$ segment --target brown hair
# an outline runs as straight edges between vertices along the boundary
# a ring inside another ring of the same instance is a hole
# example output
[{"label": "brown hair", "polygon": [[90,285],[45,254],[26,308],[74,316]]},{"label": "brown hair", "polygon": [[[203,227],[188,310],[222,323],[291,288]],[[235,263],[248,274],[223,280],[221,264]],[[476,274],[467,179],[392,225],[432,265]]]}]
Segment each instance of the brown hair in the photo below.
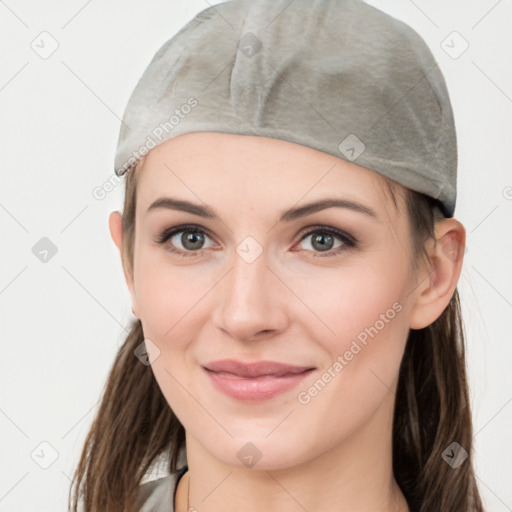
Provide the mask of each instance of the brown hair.
[{"label": "brown hair", "polygon": [[[482,512],[483,508],[477,487],[472,459],[472,424],[466,376],[465,340],[458,292],[456,288],[450,302],[438,319],[424,329],[410,330],[399,372],[393,423],[393,472],[412,512],[448,511],[453,512]],[[86,438],[79,462],[74,474],[69,496],[70,511],[77,512],[79,502],[84,512],[133,512],[139,483],[162,455],[166,457],[168,471],[172,473],[178,470],[178,454],[185,441],[185,431],[163,396],[150,367],[142,364],[134,355],[134,350],[144,339],[141,320],[134,320],[124,343],[119,349],[104,388],[101,404]],[[401,187],[404,192],[414,250],[413,266],[417,268],[419,257],[428,257],[424,242],[435,237],[434,224],[444,216],[439,202],[423,194]],[[124,234],[123,259],[126,269],[132,276],[135,227],[137,181],[142,162],[126,173],[125,193],[122,226]],[[452,442],[458,442],[470,455],[458,468],[452,468],[441,456]],[[384,178],[398,211],[395,193],[395,183]]]}]

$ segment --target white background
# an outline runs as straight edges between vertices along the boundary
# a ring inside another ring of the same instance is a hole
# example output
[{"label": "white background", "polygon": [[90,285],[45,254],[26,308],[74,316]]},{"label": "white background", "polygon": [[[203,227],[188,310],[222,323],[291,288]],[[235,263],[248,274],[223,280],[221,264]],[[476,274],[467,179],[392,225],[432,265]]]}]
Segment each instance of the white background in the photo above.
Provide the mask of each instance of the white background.
[{"label": "white background", "polygon": [[[26,2],[0,1],[1,30],[0,103],[1,176],[0,201],[1,240],[0,291],[1,322],[0,477],[0,512],[51,511],[66,510],[69,481],[98,404],[104,382],[131,316],[129,294],[125,286],[119,256],[108,231],[108,214],[122,209],[123,185],[117,187],[102,200],[95,199],[91,191],[112,177],[115,148],[122,113],[135,84],[156,51],[190,19],[209,5],[205,0],[163,1],[110,0]],[[488,512],[512,511],[512,396],[510,319],[512,315],[512,174],[511,170],[512,74],[510,51],[512,44],[512,3],[508,0],[373,0],[368,2],[407,22],[423,36],[435,55],[446,78],[454,110],[459,140],[458,196],[455,216],[467,228],[467,252],[459,285],[467,334],[471,402],[474,420],[476,472]],[[44,264],[31,250],[45,236],[57,247],[57,253]],[[32,49],[31,43],[50,48],[51,40],[39,33],[46,31],[58,42],[58,49],[45,60]],[[463,48],[461,36],[470,46],[457,58],[452,57]],[[37,464],[50,464],[53,454],[58,458],[45,470]],[[450,56],[441,45],[453,47]]]}]

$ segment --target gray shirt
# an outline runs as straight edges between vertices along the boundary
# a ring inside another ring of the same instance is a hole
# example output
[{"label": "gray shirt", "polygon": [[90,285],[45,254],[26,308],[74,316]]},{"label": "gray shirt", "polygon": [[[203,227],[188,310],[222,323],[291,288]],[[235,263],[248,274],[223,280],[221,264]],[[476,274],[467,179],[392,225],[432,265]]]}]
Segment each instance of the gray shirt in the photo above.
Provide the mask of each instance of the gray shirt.
[{"label": "gray shirt", "polygon": [[138,512],[174,512],[174,505],[176,490],[179,480],[188,469],[185,465],[175,473],[144,483],[139,488],[139,492],[136,504]]}]

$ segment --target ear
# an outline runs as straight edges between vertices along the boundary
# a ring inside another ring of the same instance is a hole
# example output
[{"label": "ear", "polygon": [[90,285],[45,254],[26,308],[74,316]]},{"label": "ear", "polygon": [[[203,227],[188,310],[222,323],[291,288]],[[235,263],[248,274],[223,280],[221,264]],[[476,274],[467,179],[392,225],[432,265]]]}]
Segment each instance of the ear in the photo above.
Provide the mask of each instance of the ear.
[{"label": "ear", "polygon": [[433,323],[447,307],[454,293],[462,268],[466,238],[466,232],[464,226],[454,218],[448,218],[437,222],[435,230],[436,241],[429,240],[427,250],[430,257],[430,265],[423,269],[418,278],[417,288],[413,291],[415,298],[410,314],[410,329],[421,329]]},{"label": "ear", "polygon": [[133,275],[127,270],[127,266],[124,259],[125,257],[123,251],[123,238],[124,240],[122,225],[122,215],[117,211],[113,211],[109,217],[109,228],[111,236],[120,253],[121,261],[126,283],[130,293],[132,302],[132,311],[135,316],[138,317],[136,296],[135,292]]}]

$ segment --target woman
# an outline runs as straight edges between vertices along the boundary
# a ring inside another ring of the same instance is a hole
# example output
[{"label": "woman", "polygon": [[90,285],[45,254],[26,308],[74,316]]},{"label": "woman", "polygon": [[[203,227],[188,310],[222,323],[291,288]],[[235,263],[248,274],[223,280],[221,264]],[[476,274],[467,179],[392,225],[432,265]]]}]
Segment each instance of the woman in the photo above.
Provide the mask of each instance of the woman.
[{"label": "woman", "polygon": [[[444,79],[424,41],[407,25],[357,0],[233,1],[204,10],[159,50],[138,83],[125,111],[116,157],[116,174],[126,174],[125,211],[112,213],[108,221],[112,238],[119,250],[136,320],[114,363],[97,416],[90,430],[75,477],[74,511],[82,500],[84,512],[114,511],[342,511],[482,511],[472,460],[472,429],[466,378],[463,332],[457,286],[463,262],[465,228],[455,217],[457,151],[453,116]],[[170,475],[139,485],[161,458]]]}]

